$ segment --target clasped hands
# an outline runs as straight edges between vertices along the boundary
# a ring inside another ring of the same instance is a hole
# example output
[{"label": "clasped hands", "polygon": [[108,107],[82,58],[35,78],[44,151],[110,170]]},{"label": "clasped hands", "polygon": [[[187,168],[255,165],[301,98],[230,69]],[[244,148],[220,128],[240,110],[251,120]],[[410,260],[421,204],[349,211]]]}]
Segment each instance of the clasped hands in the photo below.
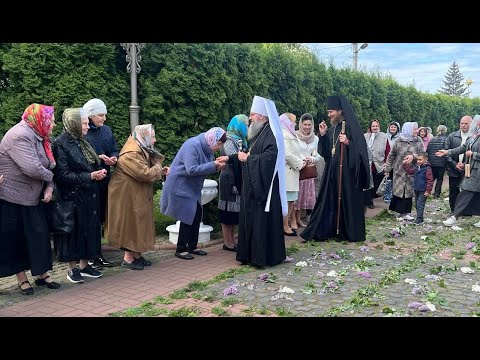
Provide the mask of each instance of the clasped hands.
[{"label": "clasped hands", "polygon": [[227,156],[220,156],[216,158],[214,162],[215,164],[216,170],[221,170],[225,168],[227,163],[229,159],[229,157]]},{"label": "clasped hands", "polygon": [[91,180],[95,180],[99,181],[105,178],[107,174],[107,171],[104,169],[100,169],[102,170],[98,170],[91,173]]},{"label": "clasped hands", "polygon": [[313,163],[313,159],[311,157],[307,157],[303,159],[303,164],[302,168],[304,168],[306,166],[312,165]]},{"label": "clasped hands", "polygon": [[117,157],[114,156],[110,157],[106,156],[105,154],[101,154],[100,156],[99,154],[99,158],[104,161],[105,164],[111,166],[115,165],[117,162]]}]

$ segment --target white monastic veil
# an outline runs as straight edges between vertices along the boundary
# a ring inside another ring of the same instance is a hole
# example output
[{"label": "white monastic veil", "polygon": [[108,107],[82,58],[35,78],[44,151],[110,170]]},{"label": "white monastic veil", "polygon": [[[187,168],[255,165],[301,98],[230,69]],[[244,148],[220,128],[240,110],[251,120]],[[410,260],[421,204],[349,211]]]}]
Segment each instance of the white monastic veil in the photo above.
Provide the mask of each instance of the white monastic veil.
[{"label": "white monastic veil", "polygon": [[265,211],[269,212],[274,179],[276,174],[278,173],[280,197],[282,209],[282,215],[285,216],[288,214],[288,209],[286,195],[286,186],[285,163],[285,151],[283,135],[279,117],[275,104],[272,100],[266,99],[264,98],[266,110],[268,115],[270,126],[275,137],[278,150],[278,152],[274,172],[267,199]]}]

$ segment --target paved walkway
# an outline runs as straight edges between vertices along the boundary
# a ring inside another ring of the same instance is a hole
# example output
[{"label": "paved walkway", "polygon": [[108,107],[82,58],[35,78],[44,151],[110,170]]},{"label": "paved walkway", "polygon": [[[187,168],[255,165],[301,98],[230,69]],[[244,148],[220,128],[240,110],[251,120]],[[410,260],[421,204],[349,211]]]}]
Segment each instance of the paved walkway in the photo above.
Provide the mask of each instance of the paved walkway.
[{"label": "paved walkway", "polygon": [[[202,281],[208,280],[229,269],[236,268],[240,266],[235,259],[235,253],[222,250],[222,245],[218,244],[206,248],[208,255],[204,257],[196,256],[194,260],[187,261],[174,257],[174,250],[160,250],[149,253],[146,257],[153,260],[153,264],[142,271],[125,270],[119,267],[104,269],[104,277],[97,279],[85,278],[85,284],[72,284],[65,280],[66,268],[64,264],[55,264],[53,278],[62,284],[62,288],[58,290],[53,290],[33,285],[36,293],[32,296],[24,296],[11,280],[8,286],[0,287],[0,296],[3,300],[0,316],[71,317],[94,317],[103,316],[137,306],[158,296],[165,296],[179,289],[183,288],[195,280]],[[373,217],[388,206],[377,199],[375,209],[368,210],[367,217]],[[114,258],[119,264],[123,251],[106,251],[105,254],[108,259]],[[300,242],[301,237],[286,239],[287,245],[296,242]]]},{"label": "paved walkway", "polygon": [[[399,222],[386,213],[367,222],[367,240],[364,244],[340,242],[328,242],[300,244],[301,237],[286,237],[285,241],[293,262],[265,269],[255,269],[240,265],[235,259],[235,253],[222,250],[221,240],[205,248],[209,255],[188,261],[175,258],[173,249],[161,249],[145,254],[154,264],[141,271],[126,270],[118,266],[104,269],[104,276],[99,279],[86,278],[84,284],[72,284],[65,279],[66,269],[64,264],[54,264],[53,278],[62,284],[60,291],[34,286],[35,296],[25,296],[17,289],[14,277],[0,279],[0,316],[20,317],[191,316],[211,317],[216,316],[440,316],[480,316],[480,242],[479,231],[471,225],[479,219],[475,217],[462,219],[459,229],[445,228],[441,222],[448,214],[448,201],[428,199],[424,224],[417,226],[407,222]],[[372,218],[389,207],[380,199],[375,199],[375,209],[367,209],[366,218]],[[105,249],[106,257],[120,263],[123,251]],[[396,227],[402,233],[398,238],[390,235]],[[227,290],[237,296],[225,295]],[[220,274],[222,278],[209,282]]]}]

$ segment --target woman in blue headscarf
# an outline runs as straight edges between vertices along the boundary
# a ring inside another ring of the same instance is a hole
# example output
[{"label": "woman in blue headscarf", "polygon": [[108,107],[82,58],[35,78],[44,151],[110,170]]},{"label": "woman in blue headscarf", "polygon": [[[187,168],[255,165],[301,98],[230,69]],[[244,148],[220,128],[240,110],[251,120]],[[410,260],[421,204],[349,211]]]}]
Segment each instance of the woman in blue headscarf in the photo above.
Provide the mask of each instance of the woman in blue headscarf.
[{"label": "woman in blue headscarf", "polygon": [[229,161],[227,165],[221,172],[219,179],[218,219],[222,227],[224,242],[223,249],[229,251],[236,251],[236,244],[234,236],[234,225],[239,225],[240,200],[242,176],[240,163],[237,155],[239,151],[247,152],[248,117],[242,113],[232,118],[227,128],[226,141],[220,151],[221,155],[229,156]]}]

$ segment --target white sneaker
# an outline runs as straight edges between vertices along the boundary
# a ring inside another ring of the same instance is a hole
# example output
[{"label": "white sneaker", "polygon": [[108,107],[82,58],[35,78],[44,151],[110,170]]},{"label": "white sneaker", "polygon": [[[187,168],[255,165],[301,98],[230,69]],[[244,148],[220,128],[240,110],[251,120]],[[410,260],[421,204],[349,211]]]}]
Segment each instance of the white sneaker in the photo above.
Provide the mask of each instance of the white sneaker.
[{"label": "white sneaker", "polygon": [[474,227],[480,228],[480,221],[478,222],[473,224]]},{"label": "white sneaker", "polygon": [[416,219],[412,216],[408,214],[402,217],[404,218],[402,219],[410,221],[412,220],[414,220]]},{"label": "white sneaker", "polygon": [[450,216],[447,220],[443,221],[443,224],[446,226],[452,226],[456,224],[457,224],[457,220],[456,220],[455,216]]}]

